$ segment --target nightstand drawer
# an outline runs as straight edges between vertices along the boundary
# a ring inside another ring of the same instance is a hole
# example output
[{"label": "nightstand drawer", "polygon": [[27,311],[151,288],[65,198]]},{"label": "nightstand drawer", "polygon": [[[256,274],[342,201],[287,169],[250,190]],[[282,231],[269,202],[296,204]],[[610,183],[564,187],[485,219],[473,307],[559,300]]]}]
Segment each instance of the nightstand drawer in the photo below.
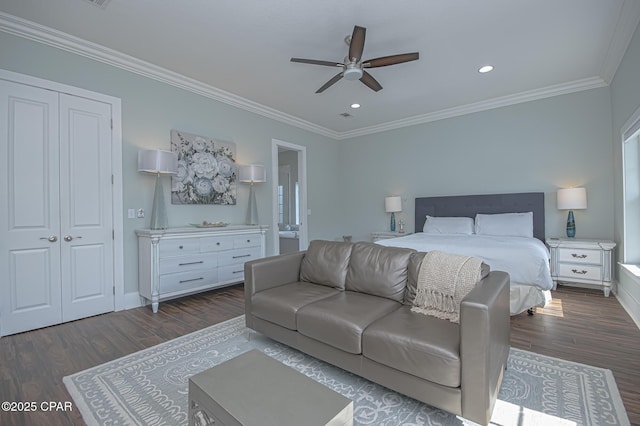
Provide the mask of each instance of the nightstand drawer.
[{"label": "nightstand drawer", "polygon": [[602,266],[596,265],[575,264],[560,263],[558,276],[559,280],[564,278],[569,280],[573,279],[577,279],[601,281],[602,279]]},{"label": "nightstand drawer", "polygon": [[559,256],[558,261],[561,262],[579,263],[590,264],[601,264],[601,250],[597,250],[577,248],[559,248]]}]

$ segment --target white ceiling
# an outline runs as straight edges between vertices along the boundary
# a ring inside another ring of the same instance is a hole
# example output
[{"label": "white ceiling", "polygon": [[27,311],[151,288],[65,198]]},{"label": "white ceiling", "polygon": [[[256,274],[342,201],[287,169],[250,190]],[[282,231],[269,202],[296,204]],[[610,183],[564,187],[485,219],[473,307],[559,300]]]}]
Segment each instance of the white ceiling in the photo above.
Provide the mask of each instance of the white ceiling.
[{"label": "white ceiling", "polygon": [[[610,83],[640,18],[640,0],[366,0],[110,0],[103,9],[84,0],[0,0],[0,29],[38,39],[57,38],[81,53],[180,85],[182,75],[185,87],[259,113],[339,139],[553,95],[602,86]],[[375,93],[358,81],[341,80],[321,94],[313,93],[340,70],[333,68],[289,62],[291,56],[340,62],[348,51],[343,38],[351,33],[355,24],[368,28],[363,59],[416,51],[421,54],[418,61],[369,70],[385,89]],[[477,69],[487,63],[495,66],[493,73],[479,74]],[[363,106],[355,111],[349,106],[356,101]],[[353,115],[347,119],[339,115],[344,111]]]}]

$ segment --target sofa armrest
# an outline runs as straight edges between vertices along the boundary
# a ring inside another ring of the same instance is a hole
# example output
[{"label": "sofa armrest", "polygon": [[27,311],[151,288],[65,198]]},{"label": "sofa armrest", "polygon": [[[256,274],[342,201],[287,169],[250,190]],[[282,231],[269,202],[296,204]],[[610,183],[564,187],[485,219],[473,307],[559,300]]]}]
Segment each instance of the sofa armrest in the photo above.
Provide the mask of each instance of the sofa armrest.
[{"label": "sofa armrest", "polygon": [[461,302],[460,323],[461,386],[462,394],[462,416],[482,424],[488,424],[491,416],[509,354],[510,336],[510,278],[506,272],[493,271],[475,287]]},{"label": "sofa armrest", "polygon": [[245,319],[247,327],[252,328],[253,322],[251,304],[252,297],[257,293],[264,290],[286,284],[299,281],[301,264],[306,252],[297,252],[288,254],[273,256],[254,260],[244,263],[244,270]]}]

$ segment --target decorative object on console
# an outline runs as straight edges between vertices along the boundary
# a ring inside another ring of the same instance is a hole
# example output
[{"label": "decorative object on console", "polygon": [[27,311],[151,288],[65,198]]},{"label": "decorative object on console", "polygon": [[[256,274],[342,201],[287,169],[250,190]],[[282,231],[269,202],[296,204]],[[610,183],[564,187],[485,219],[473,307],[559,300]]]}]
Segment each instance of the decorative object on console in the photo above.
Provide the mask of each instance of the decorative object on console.
[{"label": "decorative object on console", "polygon": [[573,210],[580,209],[587,209],[587,202],[586,189],[581,187],[582,188],[573,188],[559,189],[557,193],[557,208],[561,210],[569,210],[567,220],[567,225],[566,229],[567,237],[571,238],[575,237],[575,233],[576,231]]},{"label": "decorative object on console", "polygon": [[391,213],[390,226],[390,231],[395,233],[396,227],[395,212],[401,212],[402,208],[401,197],[399,196],[390,196],[385,198],[385,210],[387,213]]},{"label": "decorative object on console", "polygon": [[168,221],[164,198],[164,192],[161,180],[161,174],[176,174],[178,169],[176,153],[170,151],[160,150],[139,150],[138,155],[138,171],[156,174],[156,180],[150,229],[164,229],[168,228]]},{"label": "decorative object on console", "polygon": [[239,177],[239,181],[245,183],[250,183],[250,187],[249,202],[247,211],[246,222],[247,225],[257,225],[259,221],[258,216],[256,198],[255,199],[254,183],[261,183],[266,182],[266,171],[264,165],[254,164],[240,166]]},{"label": "decorative object on console", "polygon": [[171,129],[171,149],[178,154],[178,166],[177,173],[172,180],[172,190],[171,199],[173,204],[203,204],[236,205],[236,186],[237,172],[235,162],[235,156],[236,148],[234,143],[191,134]]}]

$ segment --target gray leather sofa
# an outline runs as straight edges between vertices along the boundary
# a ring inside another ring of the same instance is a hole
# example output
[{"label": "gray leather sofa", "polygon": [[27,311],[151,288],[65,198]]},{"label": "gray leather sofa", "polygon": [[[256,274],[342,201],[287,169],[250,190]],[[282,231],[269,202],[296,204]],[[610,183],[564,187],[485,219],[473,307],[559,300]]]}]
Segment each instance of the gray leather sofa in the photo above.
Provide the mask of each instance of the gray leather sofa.
[{"label": "gray leather sofa", "polygon": [[509,299],[509,276],[504,272],[490,271],[462,301],[459,324],[410,311],[415,292],[418,273],[424,254],[408,249],[388,247],[367,243],[313,241],[307,251],[254,260],[245,264],[246,326],[273,339],[413,398],[481,424],[488,424],[501,382],[508,355],[510,332]]}]

